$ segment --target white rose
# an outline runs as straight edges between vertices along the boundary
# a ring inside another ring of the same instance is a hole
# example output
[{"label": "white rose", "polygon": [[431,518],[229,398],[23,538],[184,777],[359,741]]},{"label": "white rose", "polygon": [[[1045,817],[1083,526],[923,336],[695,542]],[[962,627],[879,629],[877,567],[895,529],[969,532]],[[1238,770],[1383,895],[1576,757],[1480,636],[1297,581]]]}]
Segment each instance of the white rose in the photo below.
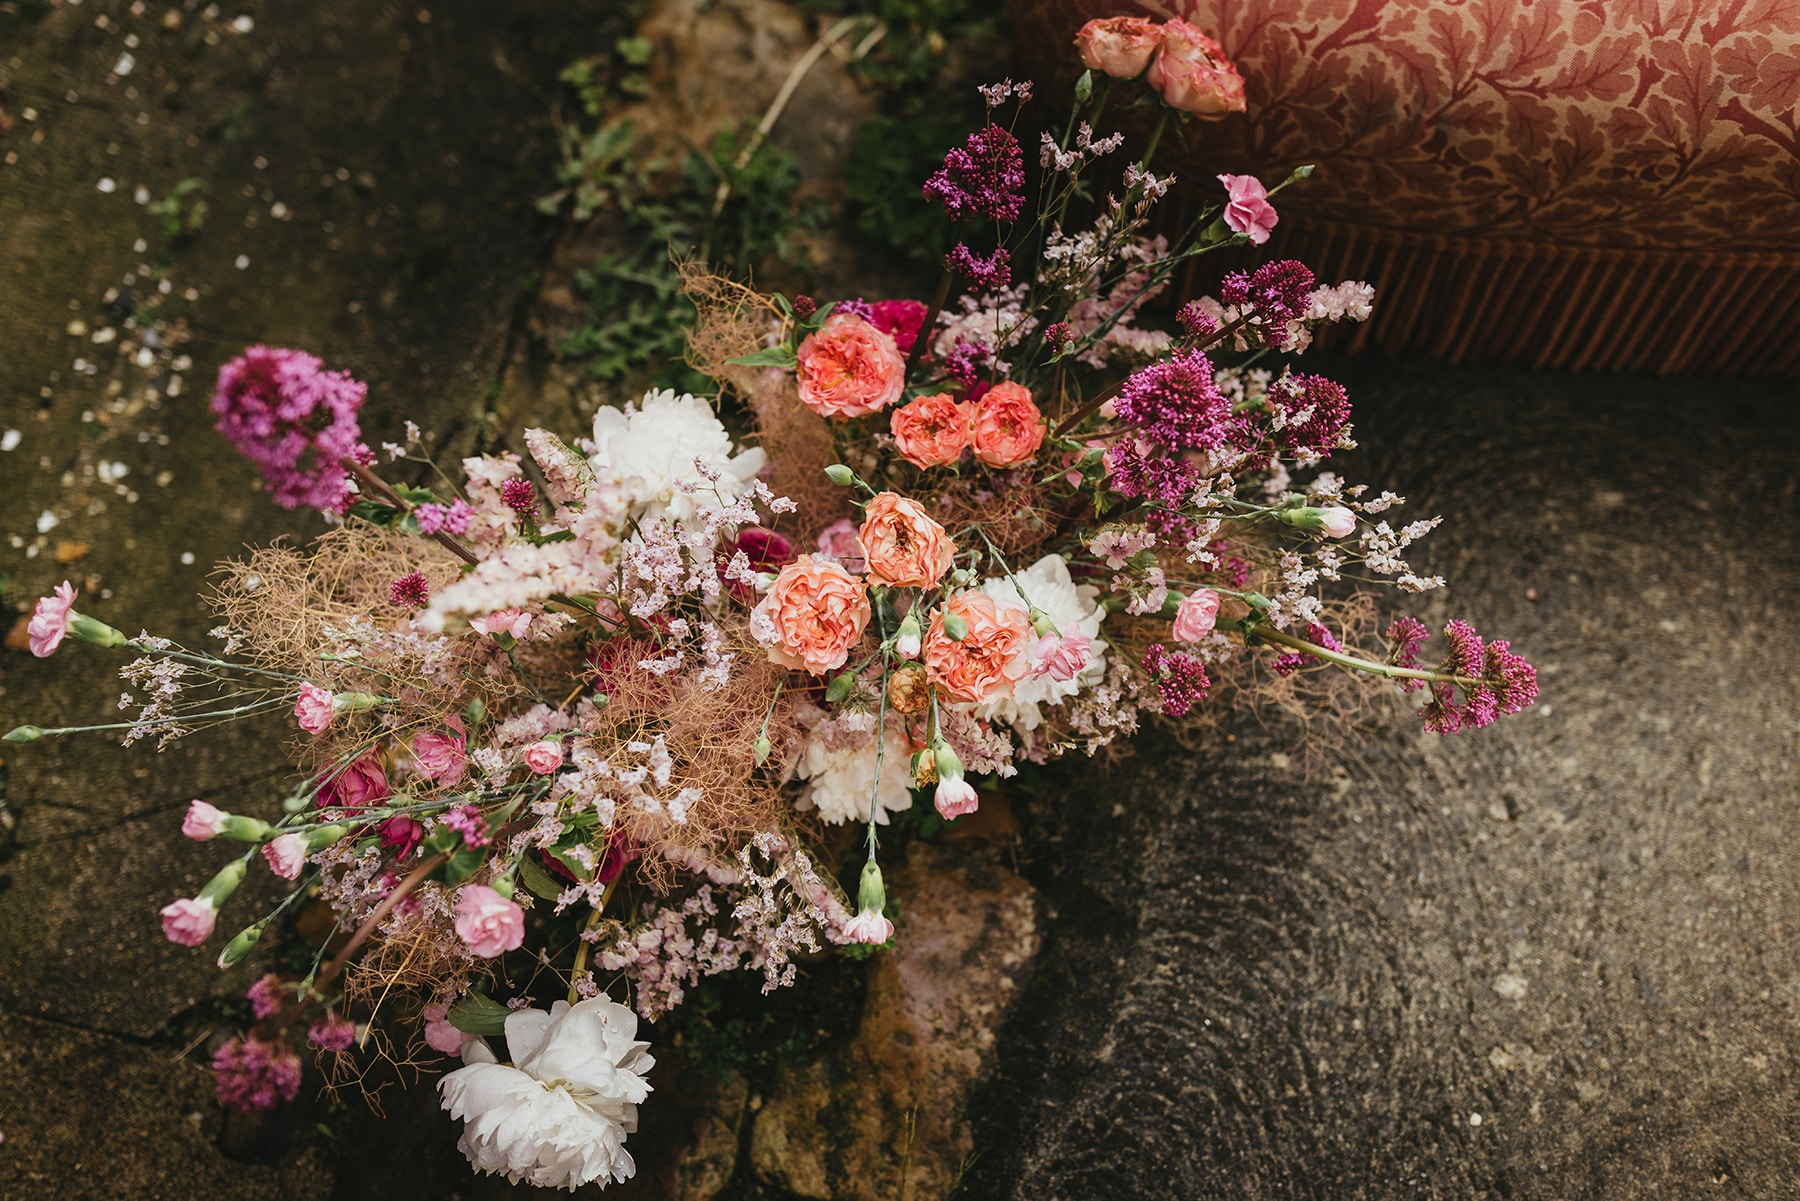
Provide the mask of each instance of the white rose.
[{"label": "white rose", "polygon": [[479,1172],[504,1174],[510,1182],[571,1190],[593,1181],[621,1182],[633,1176],[636,1166],[622,1143],[637,1128],[636,1108],[651,1090],[644,1078],[654,1063],[645,1042],[633,1040],[638,1020],[632,1011],[601,996],[573,1005],[558,1000],[548,1012],[525,1008],[506,1017],[506,1040],[515,1062],[500,1065],[485,1043],[476,1039],[464,1053],[467,1066],[446,1075],[439,1083],[444,1108],[466,1125],[458,1145]]},{"label": "white rose", "polygon": [[[731,438],[707,402],[693,396],[666,390],[648,392],[639,404],[622,409],[602,406],[595,416],[593,441],[588,461],[600,482],[614,487],[640,510],[639,519],[646,522],[662,518],[692,524],[699,505],[734,502],[764,464],[764,452],[758,447],[734,453]],[[710,481],[696,466],[696,458],[719,478]],[[684,492],[683,484],[696,489]]]}]

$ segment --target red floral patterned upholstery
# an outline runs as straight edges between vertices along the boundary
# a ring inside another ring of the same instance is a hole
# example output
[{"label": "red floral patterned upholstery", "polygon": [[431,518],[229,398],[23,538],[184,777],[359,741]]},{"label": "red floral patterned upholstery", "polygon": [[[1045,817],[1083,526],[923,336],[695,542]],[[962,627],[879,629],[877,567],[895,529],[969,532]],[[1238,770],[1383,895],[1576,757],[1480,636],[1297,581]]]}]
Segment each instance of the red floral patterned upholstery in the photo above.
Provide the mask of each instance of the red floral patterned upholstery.
[{"label": "red floral patterned upholstery", "polygon": [[1185,157],[1160,163],[1193,181],[1224,171],[1254,171],[1271,183],[1302,162],[1319,164],[1314,180],[1281,195],[1283,222],[1269,251],[1306,257],[1325,275],[1365,275],[1389,297],[1359,341],[1465,359],[1515,358],[1543,364],[1800,374],[1800,0],[1101,0],[1013,0],[1015,24],[1035,74],[1066,79],[1077,69],[1069,43],[1083,20],[1122,12],[1183,17],[1216,35],[1246,77],[1249,112],[1192,131]]}]

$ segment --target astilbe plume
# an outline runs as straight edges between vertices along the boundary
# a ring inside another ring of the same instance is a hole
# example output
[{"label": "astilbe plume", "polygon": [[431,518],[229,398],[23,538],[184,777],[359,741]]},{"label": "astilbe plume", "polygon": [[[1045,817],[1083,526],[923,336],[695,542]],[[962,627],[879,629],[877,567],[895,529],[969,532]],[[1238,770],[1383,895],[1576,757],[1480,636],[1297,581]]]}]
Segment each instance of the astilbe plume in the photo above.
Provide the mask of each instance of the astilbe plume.
[{"label": "astilbe plume", "polygon": [[410,609],[423,607],[430,602],[430,585],[422,573],[414,571],[393,581],[390,587],[390,600],[393,605]]},{"label": "astilbe plume", "polygon": [[1310,307],[1315,278],[1310,268],[1296,260],[1280,260],[1260,266],[1254,273],[1233,272],[1223,278],[1220,288],[1220,298],[1225,305],[1233,307],[1253,307],[1267,325],[1279,326],[1305,316]]},{"label": "astilbe plume", "polygon": [[1267,393],[1269,403],[1285,421],[1278,436],[1292,450],[1324,455],[1336,448],[1351,415],[1351,405],[1345,388],[1333,381],[1318,375],[1290,375],[1275,382]]},{"label": "astilbe plume", "polygon": [[1011,132],[991,123],[983,129],[970,134],[964,147],[948,151],[943,166],[929,177],[922,190],[926,199],[942,204],[953,221],[978,216],[1008,222],[1018,219],[1024,203],[1023,187],[1025,182],[1023,151]]},{"label": "astilbe plume", "polygon": [[[1503,714],[1515,714],[1531,704],[1539,694],[1535,668],[1510,650],[1510,643],[1501,640],[1487,645],[1470,624],[1454,619],[1443,628],[1450,647],[1438,670],[1468,682],[1431,684],[1432,698],[1421,711],[1426,730],[1443,735],[1486,727]],[[1405,634],[1415,633],[1409,625]]]},{"label": "astilbe plume", "polygon": [[342,371],[326,371],[318,357],[296,350],[255,345],[222,366],[210,410],[219,417],[215,427],[258,467],[273,499],[285,508],[311,507],[338,513],[346,511],[356,496],[342,462],[346,457],[365,465],[374,461],[373,452],[361,442],[357,414],[366,396],[366,386]]}]

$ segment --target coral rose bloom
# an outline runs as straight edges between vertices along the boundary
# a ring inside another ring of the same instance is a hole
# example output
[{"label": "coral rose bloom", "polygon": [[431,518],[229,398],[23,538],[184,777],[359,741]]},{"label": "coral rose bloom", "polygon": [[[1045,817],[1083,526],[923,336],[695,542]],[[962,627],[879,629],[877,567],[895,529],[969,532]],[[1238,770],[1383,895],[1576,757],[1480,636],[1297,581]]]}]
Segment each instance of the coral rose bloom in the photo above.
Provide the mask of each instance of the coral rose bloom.
[{"label": "coral rose bloom", "polygon": [[890,428],[901,455],[914,465],[923,468],[945,466],[955,463],[971,439],[971,406],[957,403],[947,394],[920,397],[891,413]]},{"label": "coral rose bloom", "polygon": [[943,575],[953,560],[956,548],[944,529],[916,501],[885,491],[868,503],[857,539],[871,579],[895,587],[932,587]]},{"label": "coral rose bloom", "polygon": [[1116,78],[1132,78],[1142,73],[1162,42],[1162,29],[1155,21],[1140,17],[1122,16],[1088,21],[1077,33],[1075,41],[1081,59],[1085,66]]},{"label": "coral rose bloom", "polygon": [[751,633],[767,650],[771,661],[787,668],[802,668],[817,676],[842,666],[872,616],[864,585],[836,562],[804,554],[781,571],[765,597],[752,612]]},{"label": "coral rose bloom", "polygon": [[803,340],[798,350],[797,382],[799,399],[809,408],[827,418],[851,418],[879,412],[900,397],[906,364],[893,337],[855,315],[839,313],[829,317],[820,329]]},{"label": "coral rose bloom", "polygon": [[1008,381],[997,385],[987,392],[976,406],[973,427],[973,444],[976,456],[983,463],[993,467],[1010,467],[1025,462],[1036,453],[1046,434],[1043,419],[1028,390],[1021,385]]},{"label": "coral rose bloom", "polygon": [[1162,50],[1149,68],[1148,83],[1159,91],[1170,106],[1208,120],[1222,119],[1227,113],[1246,111],[1244,81],[1218,42],[1196,27],[1180,19],[1171,19],[1162,28]]},{"label": "coral rose bloom", "polygon": [[[960,701],[983,702],[1010,695],[1014,682],[1030,669],[1026,652],[1030,627],[1026,609],[1015,607],[1000,607],[985,593],[970,590],[952,598],[934,614],[922,648],[922,660],[936,685]],[[944,631],[944,614],[948,612],[962,618],[968,629],[963,641],[952,641]]]}]

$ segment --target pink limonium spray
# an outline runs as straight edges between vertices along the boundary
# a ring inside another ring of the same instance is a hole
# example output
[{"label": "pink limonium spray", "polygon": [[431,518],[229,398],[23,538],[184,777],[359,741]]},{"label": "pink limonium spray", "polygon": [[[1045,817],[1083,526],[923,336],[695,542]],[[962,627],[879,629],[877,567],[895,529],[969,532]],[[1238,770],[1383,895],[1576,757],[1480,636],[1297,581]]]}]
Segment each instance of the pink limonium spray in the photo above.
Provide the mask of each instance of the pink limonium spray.
[{"label": "pink limonium spray", "polygon": [[1279,219],[1274,206],[1269,202],[1264,185],[1253,176],[1222,174],[1216,177],[1226,189],[1228,197],[1223,216],[1226,225],[1234,232],[1248,237],[1252,244],[1260,245],[1268,241]]},{"label": "pink limonium spray", "polygon": [[368,388],[344,372],[325,370],[319,358],[301,351],[256,345],[222,366],[211,408],[218,418],[216,429],[232,441],[240,452],[257,465],[273,499],[285,508],[310,507],[342,514],[357,496],[343,462],[347,458],[366,466],[374,461],[374,454],[361,440],[357,418]]}]

